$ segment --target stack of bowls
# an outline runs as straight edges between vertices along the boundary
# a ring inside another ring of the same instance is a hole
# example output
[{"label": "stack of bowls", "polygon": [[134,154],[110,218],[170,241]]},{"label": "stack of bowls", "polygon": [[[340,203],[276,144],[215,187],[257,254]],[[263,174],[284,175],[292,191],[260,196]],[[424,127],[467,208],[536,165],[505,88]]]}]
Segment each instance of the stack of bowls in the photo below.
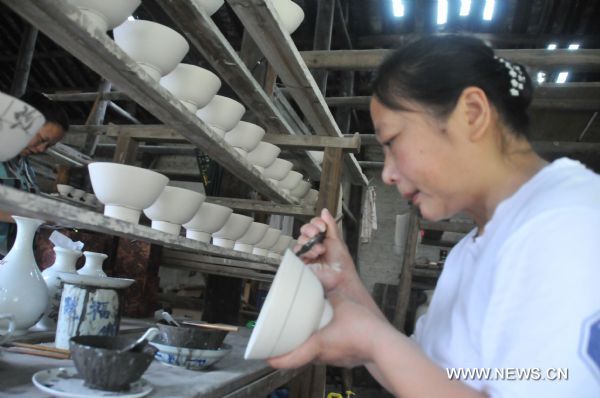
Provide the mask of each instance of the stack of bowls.
[{"label": "stack of bowls", "polygon": [[272,165],[280,154],[281,150],[280,148],[270,143],[263,142],[261,141],[254,150],[248,153],[247,160],[258,170],[262,173],[264,173],[264,169]]},{"label": "stack of bowls", "polygon": [[234,147],[235,150],[243,156],[246,157],[248,153],[256,148],[263,137],[266,131],[261,127],[255,124],[243,121],[240,121],[234,128],[225,134],[225,141],[229,144]]},{"label": "stack of bowls", "polygon": [[206,243],[210,243],[212,233],[219,231],[225,224],[232,214],[233,210],[227,207],[215,204],[204,202],[194,216],[182,226],[186,229],[186,237],[188,238]]},{"label": "stack of bowls", "polygon": [[216,95],[208,104],[196,112],[196,116],[213,129],[220,137],[224,137],[226,133],[234,128],[240,121],[245,111],[244,105],[230,98],[218,95]]},{"label": "stack of bowls", "polygon": [[248,230],[254,220],[250,217],[234,213],[229,218],[222,228],[212,234],[213,238],[212,243],[214,245],[230,249],[233,249],[236,241],[242,237]]},{"label": "stack of bowls", "polygon": [[175,97],[179,99],[190,112],[194,113],[199,109],[207,105],[217,93],[221,86],[221,82],[218,76],[206,69],[193,65],[180,63],[172,72],[161,78],[160,84],[172,93]]}]

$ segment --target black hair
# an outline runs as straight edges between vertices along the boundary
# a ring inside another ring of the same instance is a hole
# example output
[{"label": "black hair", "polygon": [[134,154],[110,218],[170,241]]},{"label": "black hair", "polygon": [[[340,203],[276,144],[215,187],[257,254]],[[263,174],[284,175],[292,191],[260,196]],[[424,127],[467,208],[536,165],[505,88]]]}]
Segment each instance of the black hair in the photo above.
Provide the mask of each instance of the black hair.
[{"label": "black hair", "polygon": [[68,116],[64,109],[59,105],[51,100],[43,94],[35,91],[31,91],[24,94],[20,99],[37,109],[44,117],[46,119],[46,123],[54,123],[60,125],[65,132],[68,131],[70,123]]},{"label": "black hair", "polygon": [[435,117],[446,119],[455,107],[458,99],[465,88],[472,86],[482,89],[506,125],[518,136],[528,137],[529,118],[527,110],[533,96],[533,85],[530,77],[523,66],[494,56],[494,51],[479,39],[463,36],[448,35],[444,36],[428,36],[415,41],[395,51],[385,59],[378,69],[372,86],[374,94],[383,105],[393,110],[409,110],[411,102],[433,110]]}]

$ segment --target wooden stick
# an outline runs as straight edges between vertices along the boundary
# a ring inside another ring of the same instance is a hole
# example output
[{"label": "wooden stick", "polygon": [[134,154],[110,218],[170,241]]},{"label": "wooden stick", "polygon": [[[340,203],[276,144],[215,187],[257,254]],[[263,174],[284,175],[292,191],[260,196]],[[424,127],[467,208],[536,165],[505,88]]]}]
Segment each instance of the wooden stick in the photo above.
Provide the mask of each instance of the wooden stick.
[{"label": "wooden stick", "polygon": [[68,355],[59,353],[51,352],[40,350],[35,350],[26,348],[16,347],[10,347],[5,349],[6,351],[16,353],[31,355],[51,358],[56,359],[68,359],[71,357]]},{"label": "wooden stick", "polygon": [[70,355],[70,351],[66,349],[62,349],[49,346],[33,344],[22,343],[18,342],[11,342],[9,343],[11,346],[25,348],[35,350],[50,352],[57,353],[65,355]]},{"label": "wooden stick", "polygon": [[239,327],[223,324],[198,323],[185,321],[183,324],[200,327],[211,329],[227,331],[232,332],[237,332],[239,331]]}]

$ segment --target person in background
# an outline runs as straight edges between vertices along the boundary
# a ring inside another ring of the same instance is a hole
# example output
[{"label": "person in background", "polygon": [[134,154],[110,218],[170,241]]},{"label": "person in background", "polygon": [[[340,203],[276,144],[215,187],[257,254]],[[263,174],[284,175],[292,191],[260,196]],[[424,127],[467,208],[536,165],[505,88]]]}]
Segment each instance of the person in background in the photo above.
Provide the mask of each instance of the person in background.
[{"label": "person in background", "polygon": [[[69,129],[69,119],[63,108],[39,92],[30,92],[19,98],[37,109],[45,118],[45,123],[31,139],[17,157],[4,162],[0,162],[0,184],[34,193],[39,192],[35,173],[28,159],[29,155],[41,154],[61,140]],[[0,257],[6,254],[8,247],[8,238],[11,234],[13,220],[9,214],[0,211]]]},{"label": "person in background", "polygon": [[[419,209],[424,219],[438,221],[466,211],[477,224],[449,253],[427,313],[420,318],[412,338],[391,326],[364,287],[328,210],[302,227],[299,246],[326,229],[327,238],[302,257],[319,278],[334,309],[333,320],[293,352],[268,360],[276,368],[296,368],[314,360],[341,366],[365,365],[375,378],[394,395],[403,397],[580,398],[600,398],[600,266],[597,251],[600,228],[600,177],[576,161],[564,158],[548,163],[536,154],[528,140],[528,110],[533,94],[532,80],[523,66],[495,56],[493,50],[475,38],[455,36],[425,37],[394,52],[378,69],[370,109],[377,139],[383,147],[385,160],[381,178]],[[490,370],[489,374],[457,373],[461,370]]]}]

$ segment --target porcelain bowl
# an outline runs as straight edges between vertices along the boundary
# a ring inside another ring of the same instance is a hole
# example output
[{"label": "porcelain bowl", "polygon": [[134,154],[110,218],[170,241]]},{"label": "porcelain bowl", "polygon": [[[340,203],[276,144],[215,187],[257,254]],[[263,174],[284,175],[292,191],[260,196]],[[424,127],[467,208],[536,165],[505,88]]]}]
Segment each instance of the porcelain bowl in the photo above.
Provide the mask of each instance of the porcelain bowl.
[{"label": "porcelain bowl", "polygon": [[269,228],[268,224],[253,222],[249,228],[244,235],[235,242],[234,250],[250,253],[252,253],[253,247],[256,243],[260,241],[266,234]]},{"label": "porcelain bowl", "polygon": [[184,224],[183,226],[186,230],[186,237],[195,240],[201,241],[205,243],[209,243],[211,238],[211,234],[217,231],[223,227],[233,212],[231,208],[215,204],[204,202],[191,220]]},{"label": "porcelain bowl", "polygon": [[270,227],[264,237],[258,242],[253,246],[255,246],[252,252],[254,254],[265,256],[269,255],[268,254],[268,250],[272,248],[277,242],[282,233],[282,231],[278,229]]},{"label": "porcelain bowl", "polygon": [[333,316],[333,311],[331,306],[324,296],[324,291],[320,281],[306,265],[288,249],[282,260],[257,320],[244,355],[244,359],[263,359],[288,353],[294,350],[307,340],[312,333],[328,324]]},{"label": "porcelain bowl", "polygon": [[204,9],[206,13],[210,16],[214,14],[224,3],[224,0],[194,0],[194,2]]},{"label": "porcelain bowl", "polygon": [[160,195],[169,180],[166,176],[153,171],[133,166],[107,162],[95,162],[88,165],[92,187],[99,201],[105,205],[104,212],[106,216],[133,223],[138,223],[141,210],[150,206]]},{"label": "porcelain bowl", "polygon": [[245,111],[244,106],[239,102],[227,97],[216,95],[207,105],[196,112],[196,116],[214,129],[216,133],[222,137],[239,123]]},{"label": "porcelain bowl", "polygon": [[255,149],[265,134],[265,130],[261,127],[255,124],[243,121],[240,121],[234,128],[225,134],[225,141],[234,147],[243,150],[246,154]]},{"label": "porcelain bowl", "polygon": [[224,344],[219,348],[214,350],[202,349],[192,349],[173,346],[159,343],[160,340],[156,340],[149,343],[158,349],[155,358],[159,361],[169,365],[179,366],[191,370],[201,370],[210,367],[231,353],[232,349],[230,345]]},{"label": "porcelain bowl", "polygon": [[280,153],[281,149],[273,144],[261,141],[254,150],[250,151],[247,156],[247,160],[262,172],[264,172],[264,169],[272,164]]},{"label": "porcelain bowl", "polygon": [[193,65],[180,63],[172,72],[161,78],[160,84],[168,90],[186,106],[190,112],[195,113],[198,109],[207,105],[217,93],[221,86],[221,81],[217,75],[206,69]]},{"label": "porcelain bowl", "polygon": [[213,245],[231,249],[233,249],[236,241],[246,233],[254,220],[250,217],[233,213],[222,228],[212,234],[213,238]]},{"label": "porcelain bowl", "polygon": [[319,192],[318,191],[314,189],[310,189],[307,193],[302,199],[302,200],[310,206],[314,206],[318,200],[318,196]]},{"label": "porcelain bowl", "polygon": [[151,21],[139,20],[126,21],[113,30],[116,43],[152,77],[156,81],[170,72],[180,63],[189,50],[189,45],[183,36],[174,30],[166,26]]},{"label": "porcelain bowl", "polygon": [[281,188],[285,190],[290,191],[298,186],[298,185],[302,180],[303,176],[301,173],[294,171],[290,171],[284,178],[280,180],[278,184]]},{"label": "porcelain bowl", "polygon": [[321,164],[322,164],[324,156],[324,152],[322,151],[308,151],[313,158],[315,159],[316,163]]},{"label": "porcelain bowl", "polygon": [[0,161],[6,161],[16,156],[26,147],[28,143],[35,135],[45,122],[43,115],[30,105],[16,98],[1,92],[0,93]]},{"label": "porcelain bowl", "polygon": [[297,199],[303,198],[308,192],[311,188],[312,185],[309,182],[305,181],[300,181],[297,186],[290,191],[291,196],[292,196]]},{"label": "porcelain bowl", "polygon": [[169,234],[179,235],[181,229],[181,225],[191,220],[197,212],[204,201],[205,195],[198,192],[187,189],[170,186],[165,186],[162,192],[152,205],[143,210],[145,215],[152,221],[152,228],[156,229]]},{"label": "porcelain bowl", "polygon": [[291,236],[283,235],[281,235],[278,240],[274,246],[270,248],[270,252],[278,254],[282,254],[286,249],[288,249],[292,241],[293,240]]},{"label": "porcelain bowl", "polygon": [[83,377],[86,386],[96,389],[110,391],[123,391],[129,389],[129,385],[139,379],[151,364],[158,349],[148,344],[139,352],[126,351],[119,354],[118,350],[135,341],[136,337],[120,336],[115,337],[86,335],[71,338],[69,344],[72,358],[79,374]]},{"label": "porcelain bowl", "polygon": [[72,186],[64,184],[57,184],[57,190],[60,196],[65,197],[70,197],[70,195],[74,190],[75,188]]},{"label": "porcelain bowl", "polygon": [[170,325],[161,320],[156,325],[160,331],[159,337],[162,343],[167,345],[184,348],[197,349],[204,349],[215,350],[221,347],[224,340],[228,333],[228,331],[204,328],[183,324],[179,327]]},{"label": "porcelain bowl", "polygon": [[77,201],[82,201],[86,193],[84,190],[76,188],[75,187],[71,193],[72,200],[73,199]]},{"label": "porcelain bowl", "polygon": [[89,18],[92,28],[99,29],[104,32],[108,31],[122,24],[133,12],[140,4],[142,0],[66,0],[70,3],[74,5],[84,14]]},{"label": "porcelain bowl", "polygon": [[292,162],[283,159],[277,158],[270,166],[265,168],[263,172],[264,176],[274,180],[279,181],[286,177],[291,170],[293,166]]},{"label": "porcelain bowl", "polygon": [[303,20],[305,16],[303,11],[301,7],[294,2],[290,0],[273,0],[272,2],[278,14],[283,26],[284,30],[291,34],[299,27]]}]

